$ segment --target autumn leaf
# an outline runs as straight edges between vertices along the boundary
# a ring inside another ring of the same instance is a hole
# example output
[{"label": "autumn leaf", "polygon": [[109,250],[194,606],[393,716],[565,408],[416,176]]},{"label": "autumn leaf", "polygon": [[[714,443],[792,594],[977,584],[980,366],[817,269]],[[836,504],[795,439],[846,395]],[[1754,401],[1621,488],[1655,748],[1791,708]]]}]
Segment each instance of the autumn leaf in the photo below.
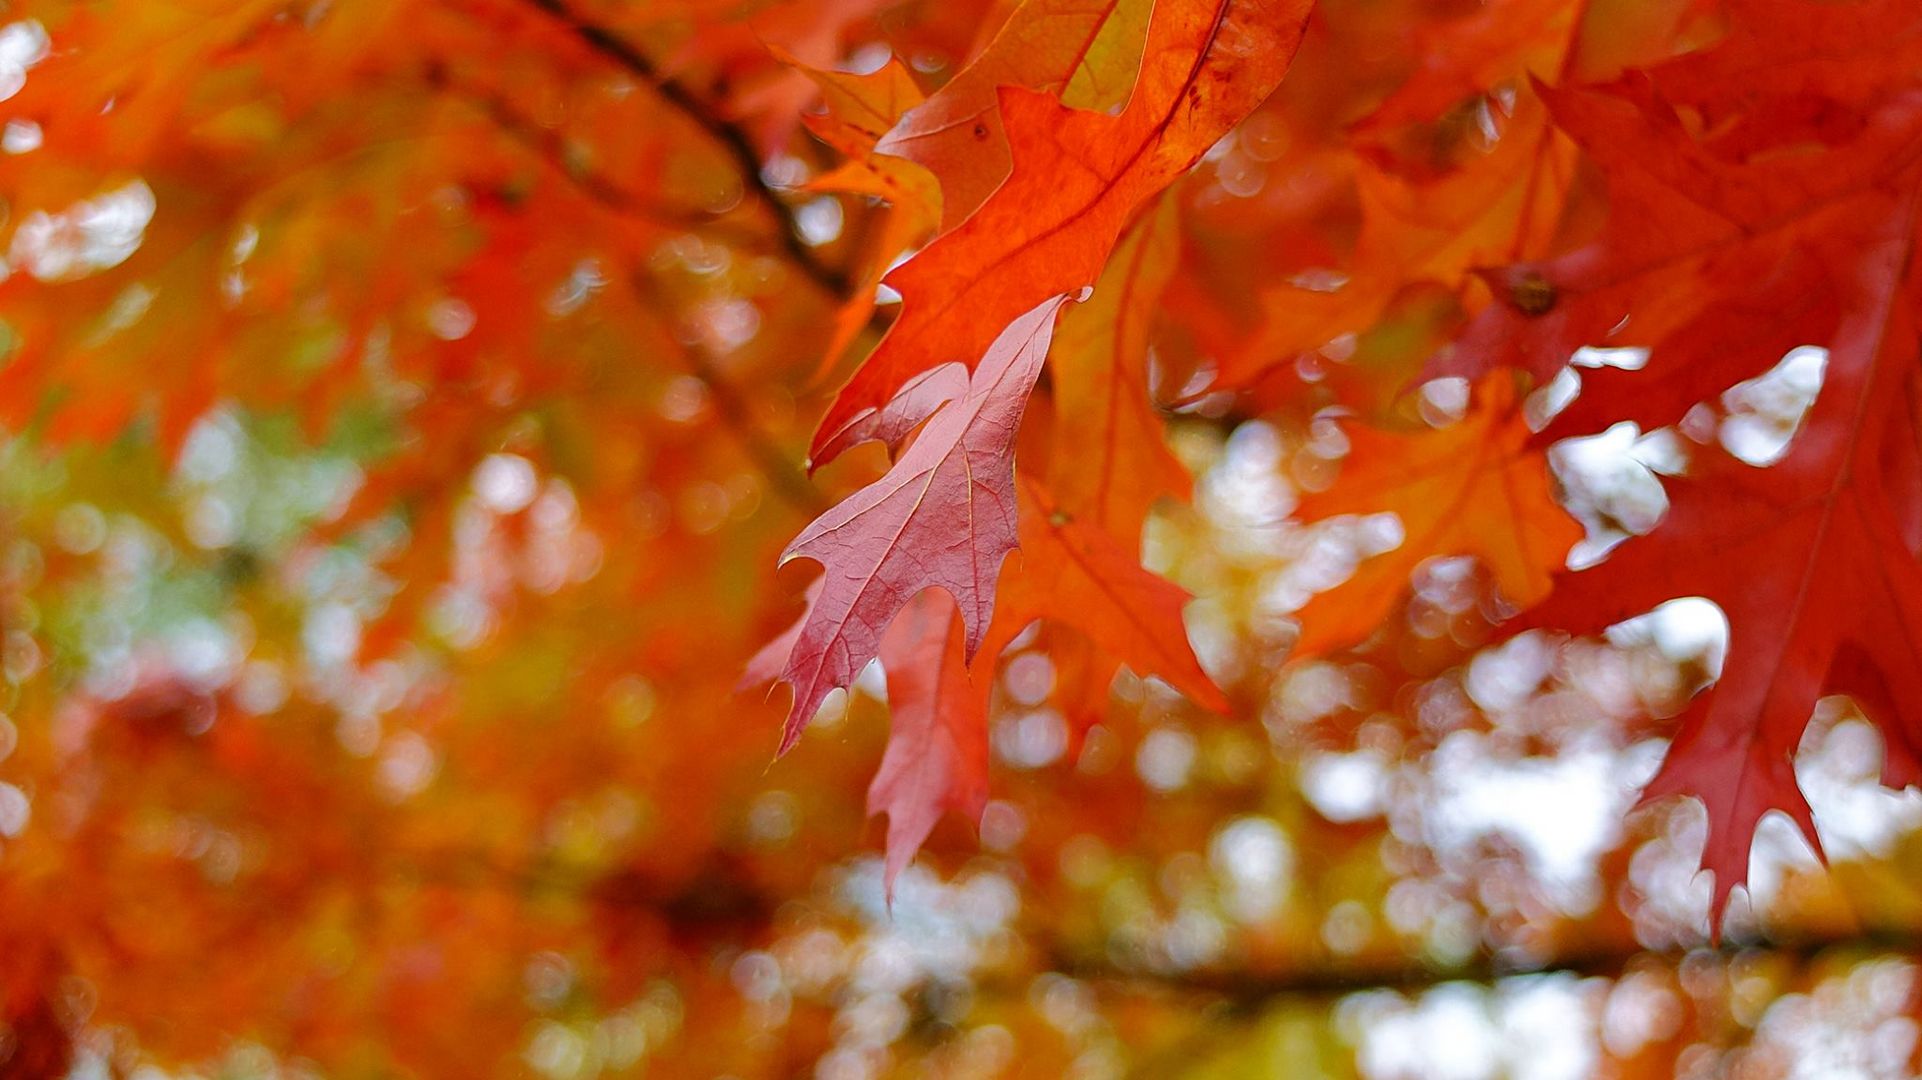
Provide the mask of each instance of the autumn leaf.
[{"label": "autumn leaf", "polygon": [[873,315],[880,281],[893,262],[935,228],[942,196],[935,178],[925,168],[907,159],[876,152],[876,143],[923,97],[903,64],[894,59],[877,71],[864,75],[803,69],[820,88],[827,113],[804,118],[812,133],[847,158],[840,166],[808,182],[808,190],[868,196],[890,205],[864,256],[866,264],[849,300],[836,312],[832,337],[823,355],[819,370],[831,370]]},{"label": "autumn leaf", "polygon": [[1179,220],[1176,204],[1168,200],[1142,216],[1122,239],[1089,300],[1063,313],[1050,360],[1055,408],[1053,444],[1049,462],[1049,486],[1066,512],[1091,522],[1125,544],[1138,539],[1153,503],[1163,497],[1184,498],[1190,489],[1190,477],[1167,446],[1163,422],[1150,397],[1149,337],[1178,254]]},{"label": "autumn leaf", "polygon": [[778,0],[736,8],[749,16],[745,19],[724,20],[711,18],[695,23],[701,32],[674,57],[678,66],[714,59],[754,73],[731,93],[727,108],[734,117],[755,119],[754,134],[762,152],[770,156],[783,150],[816,94],[815,88],[799,71],[768,68],[756,62],[771,50],[810,68],[825,68],[835,63],[843,51],[843,41],[855,26],[885,12],[896,0]]},{"label": "autumn leaf", "polygon": [[1338,480],[1328,490],[1304,496],[1295,513],[1310,523],[1335,516],[1391,512],[1399,519],[1404,537],[1394,550],[1365,560],[1350,580],[1314,598],[1299,614],[1302,628],[1295,655],[1314,655],[1362,640],[1383,623],[1407,588],[1411,574],[1422,561],[1439,556],[1473,555],[1486,566],[1505,600],[1520,607],[1535,604],[1549,595],[1553,571],[1563,568],[1568,551],[1582,536],[1582,528],[1558,506],[1544,453],[1529,447],[1530,432],[1519,409],[1513,378],[1497,374],[1477,386],[1467,415],[1447,426],[1408,435],[1362,429],[1349,433],[1350,449]]},{"label": "autumn leaf", "polygon": [[1004,612],[995,636],[1010,638],[1039,618],[1078,630],[1090,640],[1110,682],[1117,666],[1124,663],[1137,674],[1159,676],[1200,706],[1218,712],[1227,712],[1228,701],[1196,659],[1181,616],[1190,597],[1184,590],[1142,567],[1134,551],[1091,522],[1079,520],[1055,502],[1038,483],[1020,480],[1021,552],[1004,573]]},{"label": "autumn leaf", "polygon": [[[1380,325],[1396,304],[1426,286],[1454,293],[1462,311],[1472,311],[1488,299],[1473,271],[1547,254],[1560,228],[1578,157],[1574,144],[1551,126],[1547,108],[1527,86],[1529,72],[1552,75],[1577,47],[1582,20],[1567,5],[1543,0],[1505,0],[1448,22],[1418,25],[1420,68],[1353,128],[1352,182],[1361,228],[1338,280],[1314,273],[1277,284],[1262,297],[1263,327],[1224,359],[1218,385],[1243,386],[1275,363],[1327,348],[1341,360],[1320,363],[1341,373],[1352,359],[1341,355],[1341,343]],[[1413,366],[1361,373],[1371,383],[1407,379],[1426,357],[1415,357]]]},{"label": "autumn leaf", "polygon": [[1413,51],[1419,65],[1376,108],[1354,126],[1356,133],[1372,143],[1397,130],[1434,122],[1530,72],[1544,78],[1554,77],[1579,42],[1585,9],[1546,0],[1495,0],[1452,19],[1409,25],[1403,31],[1416,39]]},{"label": "autumn leaf", "polygon": [[979,646],[993,615],[996,582],[1005,556],[1018,545],[1012,448],[1029,394],[1041,370],[1062,298],[1053,298],[1013,321],[993,344],[957,399],[936,407],[926,427],[886,474],[815,520],[788,546],[782,562],[803,557],[822,564],[825,574],[820,594],[809,608],[781,677],[795,689],[780,748],[787,751],[832,688],[846,686],[876,654],[885,627],[914,595],[931,586],[945,589],[958,604],[970,660]]},{"label": "autumn leaf", "polygon": [[856,170],[884,169],[886,163],[873,160],[877,143],[900,121],[902,115],[926,100],[905,65],[895,58],[874,71],[862,74],[814,68],[782,50],[775,50],[776,57],[793,66],[817,86],[825,112],[806,115],[803,122],[822,141],[850,159]]},{"label": "autumn leaf", "polygon": [[866,438],[898,443],[925,415],[894,401],[912,378],[948,361],[972,364],[1007,320],[1052,295],[1073,293],[1093,284],[1122,230],[1142,206],[1183,172],[1278,85],[1297,46],[1310,4],[1305,0],[1217,0],[1213,3],[1162,4],[1155,9],[1135,90],[1119,116],[1070,109],[1049,93],[1004,86],[998,99],[1014,162],[1009,176],[963,224],[939,237],[885,280],[902,295],[902,314],[831,405],[816,433],[809,456],[816,467]]},{"label": "autumn leaf", "polygon": [[967,218],[1007,178],[1012,160],[999,106],[999,87],[1018,86],[1058,95],[1065,106],[1100,111],[1123,103],[1136,76],[1152,4],[1149,0],[1028,0],[1018,6],[983,52],[920,107],[914,109],[880,141],[879,152],[918,163],[939,178],[942,203],[941,227],[945,232]]},{"label": "autumn leaf", "polygon": [[[1098,717],[1094,704],[1107,701],[1109,687],[1121,666],[1162,678],[1201,707],[1225,713],[1229,703],[1195,659],[1181,616],[1189,594],[1151,572],[1100,529],[1072,519],[1035,482],[1018,478],[1020,549],[1003,570],[994,622],[982,647],[990,658],[1038,618],[1078,631],[1081,648],[1059,650],[1070,686],[1069,717],[1073,746]],[[883,634],[880,656],[887,675],[891,720],[889,744],[868,793],[869,812],[889,815],[886,880],[890,889],[945,810],[953,809],[978,820],[987,797],[986,707],[994,666],[983,664],[970,682],[964,632],[951,597],[938,588],[916,596]],[[786,634],[762,654],[786,644]]]},{"label": "autumn leaf", "polygon": [[[1496,365],[1519,367],[1545,379],[1560,369],[1575,350],[1588,345],[1655,348],[1679,333],[1711,304],[1767,306],[1764,298],[1742,295],[1750,285],[1784,291],[1783,273],[1797,274],[1801,287],[1818,293],[1827,287],[1810,275],[1815,262],[1797,255],[1794,248],[1820,246],[1822,236],[1848,227],[1863,201],[1888,207],[1893,179],[1908,166],[1922,128],[1922,111],[1905,95],[1891,94],[1873,104],[1856,136],[1821,153],[1782,154],[1697,140],[1659,89],[1670,72],[1689,78],[1691,67],[1710,61],[1695,58],[1633,75],[1605,88],[1555,91],[1547,95],[1558,126],[1575,137],[1607,177],[1611,227],[1596,243],[1545,263],[1514,265],[1486,274],[1499,302],[1484,311],[1453,348],[1430,367],[1433,374],[1472,374]],[[1719,350],[1715,358],[1725,385],[1760,374],[1779,359],[1779,353]],[[1777,133],[1793,147],[1798,133]]]},{"label": "autumn leaf", "polygon": [[886,674],[890,713],[890,738],[867,794],[867,813],[888,815],[884,885],[890,898],[898,875],[913,859],[943,812],[953,809],[978,822],[988,798],[987,688],[993,681],[989,672],[970,682],[963,631],[953,599],[941,589],[930,589],[912,599],[883,635],[879,653]]},{"label": "autumn leaf", "polygon": [[1912,749],[1921,730],[1922,566],[1900,522],[1914,519],[1919,451],[1910,403],[1915,390],[1917,280],[1910,275],[1916,220],[1912,200],[1905,213],[1875,219],[1866,232],[1838,237],[1827,272],[1858,286],[1831,341],[1826,377],[1816,402],[1780,464],[1759,470],[1717,449],[1707,450],[1686,479],[1671,482],[1669,514],[1651,535],[1628,540],[1598,567],[1558,581],[1552,598],[1517,624],[1591,634],[1678,596],[1703,596],[1720,606],[1730,625],[1727,655],[1716,683],[1691,706],[1645,799],[1678,793],[1697,797],[1708,807],[1710,829],[1702,864],[1716,876],[1710,925],[1718,925],[1730,891],[1747,880],[1750,843],[1760,817],[1771,809],[1788,813],[1818,853],[1821,844],[1791,763],[1818,699],[1827,692],[1858,690],[1888,739],[1890,776],[1906,782],[1922,775]]},{"label": "autumn leaf", "polygon": [[[1549,92],[1554,118],[1595,160],[1607,180],[1611,215],[1596,242],[1557,259],[1489,275],[1502,302],[1482,314],[1449,362],[1471,368],[1493,360],[1549,375],[1579,343],[1648,348],[1641,372],[1593,372],[1557,434],[1587,430],[1614,419],[1670,423],[1732,383],[1765,372],[1794,344],[1826,344],[1829,356],[1819,397],[1780,465],[1759,471],[1716,450],[1703,451],[1688,478],[1672,484],[1669,515],[1651,535],[1629,541],[1597,569],[1570,576],[1518,625],[1594,631],[1679,596],[1705,596],[1720,605],[1730,624],[1728,654],[1714,687],[1690,708],[1648,795],[1691,794],[1707,804],[1711,828],[1702,860],[1716,878],[1710,925],[1718,926],[1730,889],[1744,882],[1754,825],[1770,808],[1785,811],[1821,850],[1790,762],[1818,697],[1828,691],[1857,690],[1888,738],[1891,778],[1915,778],[1911,677],[1922,626],[1916,546],[1902,525],[1918,513],[1913,419],[1915,194],[1922,123],[1910,74],[1846,107],[1840,101],[1864,94],[1860,68],[1836,57],[1899,56],[1914,45],[1913,14],[1869,3],[1794,40],[1780,39],[1773,7],[1742,6],[1734,30],[1722,44],[1597,88]],[[1813,110],[1771,108],[1780,70],[1793,71],[1804,94],[1832,103]],[[1696,130],[1690,117],[1713,117],[1713,127]]]},{"label": "autumn leaf", "polygon": [[1713,400],[1735,383],[1758,373],[1758,365],[1832,333],[1839,316],[1835,282],[1826,275],[1809,273],[1817,254],[1792,241],[1773,255],[1761,254],[1747,283],[1716,297],[1654,344],[1645,360],[1633,370],[1605,365],[1581,371],[1577,398],[1554,416],[1537,437],[1542,443],[1597,432],[1615,423],[1628,422],[1650,431],[1679,423],[1693,406]]}]

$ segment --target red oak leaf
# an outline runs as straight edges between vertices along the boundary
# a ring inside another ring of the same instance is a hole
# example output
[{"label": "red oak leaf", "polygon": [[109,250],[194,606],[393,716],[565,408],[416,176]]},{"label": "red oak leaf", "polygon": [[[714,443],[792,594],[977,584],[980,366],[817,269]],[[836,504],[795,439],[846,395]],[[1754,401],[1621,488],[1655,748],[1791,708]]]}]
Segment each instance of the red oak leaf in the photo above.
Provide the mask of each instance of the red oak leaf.
[{"label": "red oak leaf", "polygon": [[1707,805],[1710,829],[1702,863],[1717,879],[1710,919],[1717,926],[1731,888],[1745,882],[1750,843],[1759,818],[1773,808],[1789,814],[1820,852],[1809,808],[1795,781],[1791,760],[1817,701],[1826,692],[1861,692],[1863,707],[1888,737],[1890,778],[1909,783],[1921,777],[1922,693],[1922,570],[1914,551],[1922,469],[1915,429],[1918,279],[1910,275],[1916,224],[1912,196],[1907,206],[1865,207],[1859,230],[1837,232],[1817,266],[1849,293],[1846,312],[1832,338],[1824,386],[1782,463],[1759,470],[1712,449],[1688,478],[1671,484],[1672,509],[1655,532],[1626,542],[1598,568],[1568,576],[1519,625],[1594,632],[1676,597],[1703,596],[1720,605],[1730,624],[1727,657],[1717,683],[1691,706],[1646,797],[1689,794]]},{"label": "red oak leaf", "polygon": [[880,655],[886,675],[890,714],[890,738],[867,794],[867,813],[888,815],[884,881],[890,899],[898,873],[910,863],[945,810],[954,809],[978,822],[986,803],[988,791],[988,749],[986,725],[986,691],[993,679],[985,674],[970,683],[963,632],[954,600],[939,588],[921,592],[907,605],[882,637]]},{"label": "red oak leaf", "polygon": [[[1779,359],[1780,350],[1715,349],[1705,340],[1715,329],[1731,329],[1706,308],[1734,305],[1769,310],[1795,289],[1818,293],[1826,287],[1800,251],[1843,226],[1862,197],[1888,204],[1900,174],[1922,148],[1922,102],[1912,93],[1891,93],[1861,110],[1858,136],[1818,154],[1790,141],[1796,153],[1697,139],[1664,91],[1672,72],[1683,85],[1698,58],[1690,57],[1597,89],[1538,90],[1549,103],[1557,126],[1574,137],[1607,177],[1611,227],[1596,243],[1545,263],[1515,265],[1486,275],[1499,301],[1479,315],[1455,348],[1438,357],[1432,374],[1476,374],[1498,365],[1521,367],[1544,379],[1559,370],[1577,348],[1590,345],[1651,347],[1650,371],[1670,366],[1663,347],[1675,349],[1674,366],[1706,359],[1714,364],[1723,386],[1759,374]],[[1651,386],[1641,381],[1611,405],[1633,397],[1649,408]],[[1660,399],[1678,416],[1698,398]]]},{"label": "red oak leaf", "polygon": [[[992,656],[1036,619],[1044,618],[1081,631],[1075,647],[1057,651],[1073,686],[1067,703],[1071,732],[1078,739],[1093,721],[1120,664],[1161,677],[1205,707],[1225,712],[1227,701],[1199,665],[1186,638],[1181,612],[1189,597],[1183,590],[1149,572],[1101,531],[1065,517],[1034,482],[1019,480],[1021,556],[1005,568],[997,617],[985,647]],[[988,794],[986,707],[993,680],[986,673],[969,680],[965,633],[952,598],[937,588],[917,594],[882,636],[880,655],[886,674],[891,716],[890,739],[868,794],[868,813],[889,816],[884,877],[890,894],[899,872],[910,862],[944,812],[952,808],[978,821]]]},{"label": "red oak leaf", "polygon": [[821,563],[825,571],[820,594],[810,606],[780,677],[794,688],[794,700],[784,728],[781,751],[789,749],[831,689],[848,685],[877,651],[885,627],[914,595],[929,587],[941,587],[957,600],[971,660],[993,616],[996,580],[1005,556],[1018,545],[1012,448],[1030,391],[1039,375],[1062,299],[1056,296],[1013,321],[991,345],[960,398],[936,408],[924,431],[886,474],[816,519],[788,546],[782,561],[805,557]]}]

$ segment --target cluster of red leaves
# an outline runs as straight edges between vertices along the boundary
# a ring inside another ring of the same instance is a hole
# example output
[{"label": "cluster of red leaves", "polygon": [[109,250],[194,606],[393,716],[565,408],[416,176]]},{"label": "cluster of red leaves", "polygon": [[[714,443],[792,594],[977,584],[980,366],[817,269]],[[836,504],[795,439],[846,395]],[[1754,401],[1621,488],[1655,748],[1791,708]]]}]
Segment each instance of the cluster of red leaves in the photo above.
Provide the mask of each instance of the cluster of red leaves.
[{"label": "cluster of red leaves", "polygon": [[[1142,16],[1141,5],[1114,3],[1063,14],[1048,3],[1020,7],[971,67],[869,144],[875,176],[919,166],[936,181],[895,191],[940,194],[940,218],[955,223],[884,280],[902,296],[902,313],[836,397],[813,440],[815,465],[864,440],[879,439],[901,453],[889,472],[814,521],[783,555],[813,559],[826,571],[777,673],[795,692],[780,748],[790,749],[823,701],[881,653],[890,624],[924,589],[939,588],[958,606],[964,648],[954,655],[938,606],[915,617],[925,641],[891,650],[948,664],[933,687],[975,699],[963,669],[991,639],[990,658],[1039,616],[1083,628],[1105,659],[1090,676],[1102,693],[1119,663],[1165,678],[1207,705],[1226,704],[1187,646],[1178,591],[1142,571],[1134,554],[1154,487],[1114,478],[1125,458],[1159,442],[1145,388],[1146,338],[1140,327],[1169,276],[1166,216],[1141,212],[1274,91],[1298,46],[1310,7],[1304,0],[1220,0],[1155,6],[1139,53],[1102,40]],[[957,805],[978,814],[985,801],[988,741],[978,732],[953,739],[956,725],[983,726],[981,711],[945,702],[916,683],[913,694],[895,697],[897,739],[871,793],[871,808],[890,811],[889,880],[926,837],[940,806]],[[1100,277],[1104,303],[1076,319],[1080,339],[1063,343],[1093,393],[1057,393],[1057,461],[1075,461],[1060,491],[1045,491],[1048,478],[1016,481],[1015,444],[1065,297],[1092,289]],[[844,91],[872,117],[892,117],[905,98],[886,71]],[[1136,71],[1125,106],[1112,113],[1066,105],[1060,88],[1079,83],[1111,93]],[[996,607],[1007,555],[1019,545],[1027,554],[1005,572],[1023,601]],[[925,756],[939,758],[910,782],[899,764]]]},{"label": "cluster of red leaves", "polygon": [[1678,423],[1692,406],[1768,369],[1792,347],[1816,343],[1829,351],[1822,390],[1783,460],[1756,468],[1713,443],[1694,452],[1687,475],[1669,483],[1670,511],[1652,535],[1630,540],[1597,569],[1565,577],[1525,622],[1590,633],[1679,596],[1707,596],[1729,619],[1728,655],[1716,685],[1693,702],[1648,795],[1691,794],[1707,804],[1711,829],[1704,862],[1716,875],[1716,913],[1746,876],[1749,842],[1763,812],[1784,810],[1821,850],[1790,762],[1820,695],[1852,694],[1886,737],[1885,782],[1898,787],[1922,782],[1922,681],[1922,452],[1917,425],[1916,199],[1922,194],[1922,20],[1905,4],[1804,5],[1730,4],[1724,38],[1711,47],[1601,83],[1541,91],[1557,126],[1580,145],[1608,182],[1609,216],[1591,242],[1553,259],[1489,272],[1498,299],[1466,331],[1451,364],[1477,368],[1506,364],[1545,374],[1581,343],[1647,348],[1646,370],[1585,375],[1581,395],[1542,435],[1587,433],[1610,421],[1631,420],[1646,427]]},{"label": "cluster of red leaves", "polygon": [[[1513,602],[1537,605],[1513,625],[1593,633],[1681,596],[1707,596],[1729,619],[1728,655],[1719,680],[1692,703],[1647,797],[1686,793],[1707,804],[1711,828],[1703,863],[1716,874],[1714,921],[1745,873],[1756,823],[1770,809],[1786,812],[1821,851],[1791,760],[1820,695],[1850,693],[1884,732],[1887,782],[1901,788],[1922,778],[1915,755],[1922,574],[1916,563],[1922,494],[1913,407],[1917,357],[1912,256],[1922,134],[1916,50],[1922,47],[1922,22],[1903,4],[1794,5],[1733,2],[1719,12],[1709,44],[1676,58],[1597,78],[1531,84],[1554,127],[1579,147],[1606,187],[1606,213],[1552,258],[1478,269],[1492,299],[1427,370],[1475,375],[1510,366],[1545,382],[1583,345],[1647,349],[1645,369],[1584,372],[1579,397],[1527,443],[1535,446],[1628,420],[1647,430],[1678,423],[1740,381],[1761,376],[1797,345],[1825,346],[1829,356],[1820,394],[1783,460],[1765,468],[1740,460],[1712,438],[1693,448],[1686,475],[1668,481],[1669,511],[1652,535],[1631,539],[1597,568],[1541,583],[1502,583]],[[1566,536],[1532,559],[1537,567],[1559,561]],[[1508,536],[1524,537],[1527,508],[1515,508]]]},{"label": "cluster of red leaves", "polygon": [[[1921,780],[1922,476],[1915,419],[1917,331],[1912,268],[1922,137],[1922,18],[1905,3],[1656,5],[1639,12],[1514,0],[1418,31],[1428,64],[1344,131],[1340,148],[1293,154],[1319,170],[1352,170],[1358,227],[1338,259],[1346,283],[1268,286],[1260,327],[1219,341],[1216,385],[1339,407],[1394,424],[1414,376],[1472,375],[1470,415],[1436,430],[1358,432],[1339,481],[1300,506],[1304,518],[1393,510],[1404,522],[1403,544],[1306,608],[1298,655],[1357,643],[1390,615],[1416,564],[1436,555],[1478,555],[1507,604],[1534,609],[1514,625],[1594,633],[1680,596],[1706,596],[1723,607],[1732,635],[1723,676],[1691,706],[1650,795],[1688,793],[1708,804],[1716,915],[1744,873],[1755,823],[1769,809],[1785,810],[1820,848],[1790,762],[1819,695],[1854,694],[1885,732],[1889,784]],[[942,701],[941,689],[977,697],[958,672],[1002,626],[1087,612],[1086,605],[995,604],[1004,555],[1022,546],[1012,579],[1058,565],[1026,523],[1043,514],[1124,551],[1138,532],[1142,503],[1107,517],[1098,503],[1121,469],[1142,499],[1181,488],[1119,458],[1157,440],[1123,430],[1141,415],[1138,304],[1166,289],[1150,213],[1111,256],[1128,219],[1267,97],[1295,46],[1301,6],[1198,2],[1156,6],[1133,93],[1113,116],[1063,106],[1048,4],[1025,5],[971,68],[869,145],[870,170],[926,166],[945,200],[940,235],[886,279],[905,299],[901,316],[833,402],[814,441],[816,463],[867,437],[907,448],[889,474],[816,521],[788,550],[826,568],[780,676],[796,687],[783,750],[826,696],[879,653],[890,622],[924,588],[944,588],[959,605],[962,649],[931,606],[914,618],[924,641],[892,652],[954,673],[897,675],[896,740],[872,801],[895,816],[889,865],[899,867],[942,805],[980,810],[986,764],[979,709]],[[1554,501],[1543,448],[1621,421],[1661,428],[1809,343],[1830,352],[1822,393],[1784,461],[1759,469],[1712,443],[1698,448],[1662,525],[1587,572],[1550,580],[1582,532]],[[1016,514],[1016,433],[1061,295],[1091,285],[1100,342],[1116,359],[1101,390],[1079,374],[1087,349],[1057,347],[1055,464]],[[1115,618],[1140,627],[1132,651],[1095,633],[1098,650],[1214,704],[1220,700],[1178,640],[1178,604],[1118,583],[1134,572],[1117,563],[1106,575]],[[1507,367],[1544,386],[1583,345],[1647,349],[1647,370],[1589,372],[1574,405],[1533,433]],[[1328,206],[1306,199],[1276,231],[1329,228]],[[1308,362],[1320,387],[1289,388]],[[971,133],[986,149],[969,155],[954,146]],[[1126,18],[1125,4],[1082,19]]]}]

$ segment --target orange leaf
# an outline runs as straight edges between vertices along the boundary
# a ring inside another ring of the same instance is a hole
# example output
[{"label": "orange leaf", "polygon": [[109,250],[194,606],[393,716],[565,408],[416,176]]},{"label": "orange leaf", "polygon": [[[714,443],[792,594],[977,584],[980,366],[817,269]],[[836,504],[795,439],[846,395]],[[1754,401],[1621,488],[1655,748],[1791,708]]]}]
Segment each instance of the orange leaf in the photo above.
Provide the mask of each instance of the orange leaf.
[{"label": "orange leaf", "polygon": [[1008,176],[1011,159],[998,101],[999,87],[1018,86],[1058,95],[1066,106],[1102,111],[1123,102],[1139,66],[1141,41],[1153,6],[1152,0],[1029,0],[1017,9],[984,51],[923,106],[913,110],[881,142],[879,151],[919,163],[939,177],[943,201],[941,228],[950,230],[972,213]]},{"label": "orange leaf", "polygon": [[1555,501],[1544,453],[1529,446],[1530,433],[1518,409],[1512,376],[1492,376],[1476,389],[1476,402],[1464,418],[1446,427],[1404,435],[1364,430],[1350,434],[1351,449],[1338,480],[1328,491],[1304,497],[1296,514],[1306,522],[1341,515],[1392,512],[1401,520],[1404,536],[1397,549],[1365,561],[1349,581],[1314,598],[1300,613],[1303,630],[1295,654],[1314,655],[1357,642],[1372,632],[1393,610],[1417,565],[1433,556],[1474,555],[1486,565],[1506,600],[1523,607],[1542,600],[1582,529]]},{"label": "orange leaf", "polygon": [[1055,404],[1054,447],[1050,457],[1049,485],[1065,510],[1096,525],[1130,548],[1137,544],[1149,509],[1161,496],[1186,497],[1191,479],[1167,447],[1164,425],[1149,396],[1148,335],[1174,267],[1179,241],[1179,218],[1175,202],[1166,200],[1139,220],[1122,239],[1089,300],[1064,313],[1050,358]]},{"label": "orange leaf", "polygon": [[1054,504],[1046,491],[1025,477],[1018,485],[1021,507],[1021,554],[1005,573],[1005,611],[997,623],[996,638],[1011,638],[1036,619],[1048,619],[1083,632],[1099,652],[1111,680],[1114,668],[1123,662],[1138,674],[1158,676],[1201,706],[1217,712],[1227,712],[1228,701],[1200,665],[1187,638],[1182,612],[1190,597],[1186,591],[1144,568],[1132,550],[1125,549],[1101,529],[1076,519]]},{"label": "orange leaf", "polygon": [[857,442],[876,437],[895,445],[927,415],[908,403],[890,404],[914,376],[951,360],[973,364],[1006,321],[1052,295],[1072,293],[1093,284],[1122,230],[1142,205],[1190,167],[1278,85],[1301,39],[1310,0],[1189,0],[1158,5],[1152,20],[1139,79],[1126,108],[1117,116],[1071,109],[1051,95],[1019,87],[1002,87],[999,98],[1014,161],[1008,178],[961,226],[942,236],[886,278],[903,297],[903,314],[830,407],[817,432],[809,457],[818,466]]},{"label": "orange leaf", "polygon": [[850,160],[809,183],[808,189],[863,195],[887,201],[889,208],[863,254],[864,268],[847,301],[836,311],[833,333],[817,370],[830,371],[872,316],[882,276],[901,254],[934,229],[942,196],[933,175],[913,161],[875,152],[876,141],[908,110],[924,99],[904,66],[894,59],[875,73],[860,75],[803,69],[820,87],[828,114],[806,118],[810,130]]}]

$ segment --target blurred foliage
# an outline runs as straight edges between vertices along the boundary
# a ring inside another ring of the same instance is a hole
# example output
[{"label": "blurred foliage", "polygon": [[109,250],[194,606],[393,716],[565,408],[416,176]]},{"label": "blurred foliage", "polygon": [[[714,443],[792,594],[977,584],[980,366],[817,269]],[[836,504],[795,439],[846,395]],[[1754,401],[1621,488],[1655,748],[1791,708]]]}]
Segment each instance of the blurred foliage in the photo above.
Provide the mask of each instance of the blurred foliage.
[{"label": "blurred foliage", "polygon": [[[888,899],[863,792],[888,736],[881,682],[870,672],[775,763],[781,703],[735,690],[745,662],[795,616],[804,575],[773,570],[782,545],[828,503],[886,468],[872,447],[810,478],[798,465],[831,388],[892,317],[865,292],[919,237],[880,199],[824,181],[845,152],[817,135],[819,85],[766,47],[815,69],[873,71],[896,58],[922,91],[948,84],[1016,6],[999,0],[19,0],[0,29],[0,185],[8,237],[0,335],[0,1077],[1187,1076],[1909,1076],[1917,1061],[1922,801],[1879,788],[1880,737],[1845,700],[1824,702],[1798,761],[1833,867],[1823,872],[1791,829],[1764,822],[1749,892],[1709,946],[1701,809],[1671,801],[1628,813],[1721,643],[1685,610],[1571,644],[1535,632],[1491,645],[1501,590],[1471,558],[1412,559],[1412,588],[1371,586],[1380,624],[1351,649],[1295,657],[1296,612],[1393,542],[1379,518],[1292,519],[1350,448],[1330,406],[1418,436],[1450,403],[1394,392],[1492,295],[1477,266],[1560,252],[1593,227],[1601,185],[1539,101],[1530,76],[1602,78],[1715,38],[1718,4],[1551,0],[1324,0],[1283,88],[1174,185],[1153,212],[1179,231],[1139,371],[1194,497],[1158,501],[1142,536],[1145,563],[1191,591],[1189,638],[1233,708],[1218,717],[1151,677],[1085,682],[1080,631],[1046,621],[1013,637],[991,678],[992,792],[977,831],[948,818]],[[1662,442],[1615,432],[1560,461],[1558,492],[1597,548],[1659,515]],[[1789,389],[1736,410],[1786,439],[1810,393]],[[1044,382],[1035,415],[1050,420],[1067,370]],[[1494,198],[1530,175],[1543,202]]]}]

